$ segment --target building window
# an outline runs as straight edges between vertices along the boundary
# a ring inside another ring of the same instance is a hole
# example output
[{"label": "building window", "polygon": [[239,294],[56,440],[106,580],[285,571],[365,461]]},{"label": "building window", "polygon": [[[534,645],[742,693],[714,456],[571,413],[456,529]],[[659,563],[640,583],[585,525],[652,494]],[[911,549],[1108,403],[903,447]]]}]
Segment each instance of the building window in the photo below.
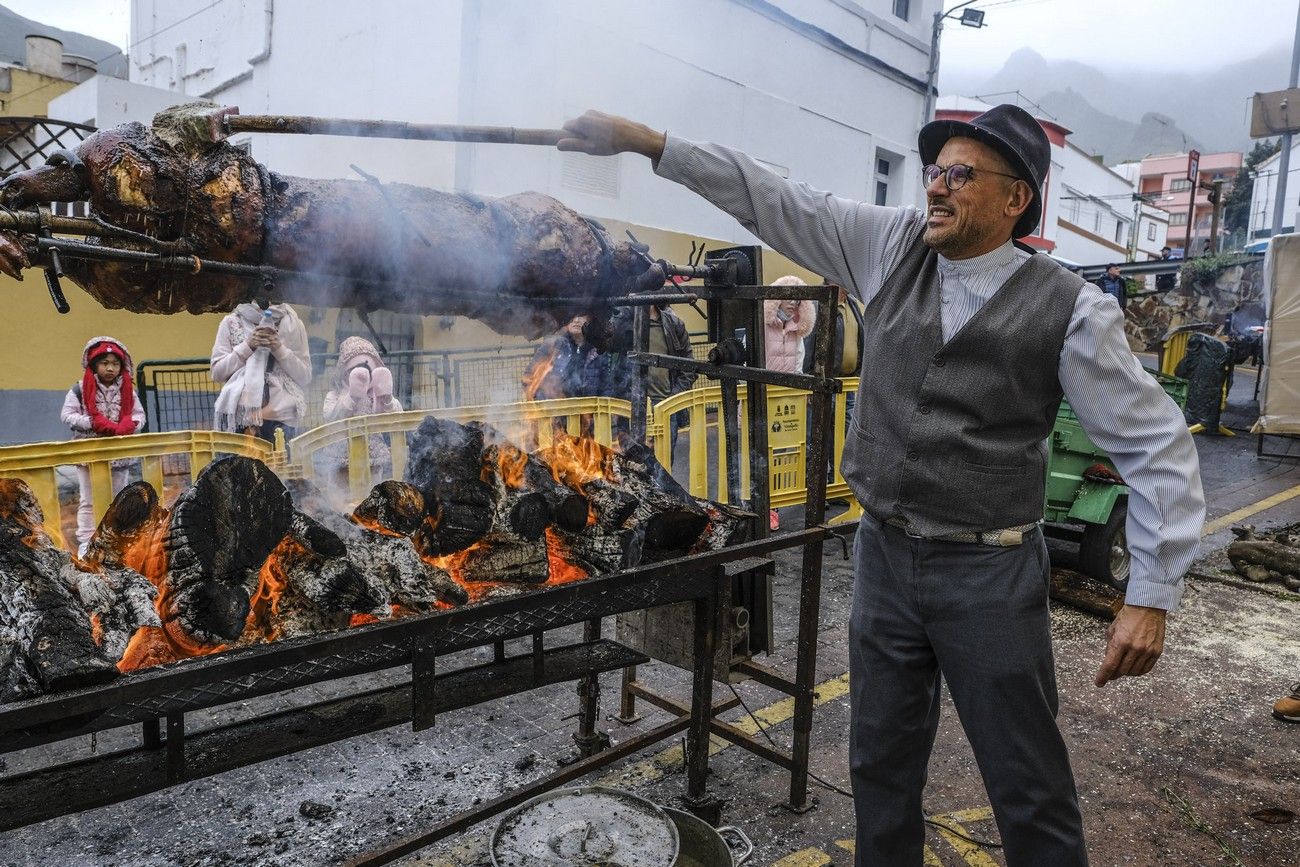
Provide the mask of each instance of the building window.
[{"label": "building window", "polygon": [[902,166],[904,161],[902,156],[878,148],[874,167],[873,182],[873,194],[872,201],[877,205],[882,206],[897,205],[897,191],[891,188],[898,186],[891,183],[895,170]]},{"label": "building window", "polygon": [[1094,233],[1100,234],[1102,221],[1102,215],[1100,211],[1096,211],[1094,214]]},{"label": "building window", "polygon": [[1173,213],[1170,217],[1170,226],[1185,226],[1187,223],[1187,213]]},{"label": "building window", "polygon": [[1191,182],[1185,178],[1180,178],[1171,182],[1170,188],[1170,192],[1180,192],[1189,190],[1191,187]]},{"label": "building window", "polygon": [[1156,227],[1154,223],[1149,223],[1147,229],[1147,237],[1148,241],[1154,242],[1156,239]]},{"label": "building window", "polygon": [[1121,221],[1117,221],[1115,232],[1115,241],[1117,244],[1123,242],[1125,224]]},{"label": "building window", "polygon": [[909,20],[910,4],[910,0],[893,0],[893,15],[904,20]]}]

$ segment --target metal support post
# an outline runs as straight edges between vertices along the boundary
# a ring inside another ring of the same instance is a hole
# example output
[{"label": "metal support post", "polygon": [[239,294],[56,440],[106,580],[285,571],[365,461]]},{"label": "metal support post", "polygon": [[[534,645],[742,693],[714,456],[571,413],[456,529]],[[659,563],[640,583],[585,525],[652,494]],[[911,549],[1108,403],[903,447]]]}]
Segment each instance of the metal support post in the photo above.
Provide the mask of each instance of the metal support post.
[{"label": "metal support post", "polygon": [[[574,733],[573,738],[583,759],[609,747],[610,743],[608,734],[595,728],[600,714],[599,706],[600,686],[598,673],[593,672],[586,675],[578,681],[577,690],[580,699],[578,731]],[[586,622],[584,626],[583,642],[594,642],[601,638],[601,620],[597,618]]]},{"label": "metal support post", "polygon": [[620,708],[619,715],[614,719],[619,723],[629,725],[641,719],[636,712],[636,696],[633,690],[637,675],[637,666],[629,666],[622,670],[620,698]]},{"label": "metal support post", "polygon": [[[803,545],[794,703],[795,702],[789,808],[798,812],[808,810],[807,791],[820,603],[822,556],[822,544],[816,543]],[[827,444],[832,415],[831,394],[818,390],[809,397],[809,426],[814,434],[810,439],[808,466],[814,477],[808,480],[805,513],[805,528],[817,527],[825,520]],[[814,349],[814,376],[828,377],[836,313],[836,289],[827,286],[827,297],[819,302]]]},{"label": "metal support post", "polygon": [[713,570],[708,594],[694,601],[694,634],[691,714],[686,747],[687,786],[686,805],[693,814],[713,824],[719,822],[721,805],[718,800],[709,796],[706,791],[713,703],[714,658],[718,628],[718,606],[722,580],[727,580],[722,570]]}]

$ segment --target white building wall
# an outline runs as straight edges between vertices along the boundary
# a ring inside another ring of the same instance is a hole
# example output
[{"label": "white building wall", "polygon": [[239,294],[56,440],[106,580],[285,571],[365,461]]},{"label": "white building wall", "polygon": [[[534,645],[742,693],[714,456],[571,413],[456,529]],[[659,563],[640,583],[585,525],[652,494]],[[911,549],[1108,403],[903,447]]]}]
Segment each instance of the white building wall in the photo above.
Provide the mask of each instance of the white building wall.
[{"label": "white building wall", "polygon": [[[1280,152],[1259,164],[1252,192],[1248,240],[1271,237],[1275,205],[1279,184]],[[1300,153],[1300,137],[1294,137],[1289,160],[1286,202],[1283,212],[1283,233],[1292,233],[1300,222]]]},{"label": "white building wall", "polygon": [[105,76],[97,75],[49,101],[48,115],[53,118],[105,128],[132,121],[148,123],[156,113],[171,106],[189,100],[175,92]]},{"label": "white building wall", "polygon": [[1124,177],[1097,162],[1084,152],[1068,142],[1061,151],[1062,163],[1058,181],[1060,188],[1056,255],[1087,265],[1127,260],[1134,215],[1131,183]]},{"label": "white building wall", "polygon": [[[779,0],[682,0],[590,2],[586,0],[376,0],[363,4],[332,0],[223,0],[207,10],[210,0],[133,0],[133,79],[239,106],[244,113],[286,113],[435,122],[554,127],[590,107],[615,112],[690,138],[714,140],[739,147],[798,179],[852,198],[874,196],[876,155],[892,157],[889,202],[916,205],[921,195],[915,137],[922,106],[929,21],[941,0],[914,0],[909,23],[891,16],[892,0]],[[251,139],[254,156],[278,172],[319,177],[352,177],[350,162],[383,179],[499,196],[528,189],[547,193],[590,215],[742,242],[752,240],[733,220],[685,190],[655,177],[647,161],[638,158],[584,159],[545,148],[257,135]],[[898,72],[888,72],[860,52],[886,44]]]}]

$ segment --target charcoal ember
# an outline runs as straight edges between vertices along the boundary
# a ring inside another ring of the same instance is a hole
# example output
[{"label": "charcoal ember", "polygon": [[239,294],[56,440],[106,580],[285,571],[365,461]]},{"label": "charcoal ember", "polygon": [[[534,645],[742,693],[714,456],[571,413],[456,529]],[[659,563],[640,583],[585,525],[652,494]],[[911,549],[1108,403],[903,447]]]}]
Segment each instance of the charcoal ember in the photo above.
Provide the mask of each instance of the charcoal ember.
[{"label": "charcoal ember", "polygon": [[289,536],[305,549],[299,567],[291,576],[291,583],[304,597],[323,610],[333,612],[368,612],[386,603],[387,595],[383,583],[371,577],[364,562],[353,556],[340,536],[302,513],[295,513]]},{"label": "charcoal ember", "polygon": [[74,581],[77,595],[92,619],[92,632],[97,633],[101,651],[104,656],[115,663],[122,659],[131,638],[142,627],[160,627],[161,623],[155,606],[158,590],[148,579],[128,567],[102,566],[94,572],[77,572]]},{"label": "charcoal ember", "polygon": [[639,501],[635,495],[604,479],[594,479],[581,487],[595,514],[597,524],[606,527],[619,527],[636,511]]},{"label": "charcoal ember", "polygon": [[382,617],[390,616],[394,605],[420,612],[430,611],[441,605],[460,605],[468,601],[468,594],[445,570],[423,560],[409,534],[418,530],[424,518],[424,500],[418,489],[408,483],[388,480],[376,485],[350,516],[335,512],[326,497],[310,482],[295,480],[288,483],[298,505],[312,510],[310,517],[336,535],[342,542],[355,572],[362,575],[372,594],[377,594],[380,603],[370,608],[358,607],[358,611]]},{"label": "charcoal ember", "polygon": [[400,535],[409,536],[415,533],[423,522],[426,512],[424,497],[419,488],[410,483],[394,480],[386,480],[375,486],[370,493],[353,511],[354,519],[368,526],[376,526]]},{"label": "charcoal ember", "polygon": [[0,666],[0,701],[20,700],[44,692],[103,683],[118,675],[114,662],[106,657],[96,641],[91,618],[69,582],[79,573],[68,553],[54,546],[43,528],[44,516],[31,489],[19,479],[0,479]]},{"label": "charcoal ember", "polygon": [[250,597],[257,588],[263,563],[289,531],[295,510],[288,491],[276,476],[260,461],[235,455],[214,462],[204,469],[195,484],[181,495],[175,503],[164,544],[167,555],[167,574],[159,611],[164,628],[173,639],[191,645],[217,645],[241,637],[250,608]]},{"label": "charcoal ember", "polygon": [[534,505],[530,514],[539,519],[545,514],[545,525],[519,529],[522,535],[540,534],[550,523],[565,530],[576,531],[586,526],[590,507],[585,496],[577,490],[556,480],[554,471],[541,456],[528,454],[509,441],[500,431],[489,425],[475,422],[467,426],[481,430],[486,444],[482,457],[485,481],[491,481],[485,477],[492,474],[500,476],[506,488],[512,491],[526,491],[539,496],[545,501],[546,510]]},{"label": "charcoal ember", "polygon": [[754,526],[757,516],[751,512],[734,506],[701,499],[696,499],[697,504],[704,509],[708,517],[708,523],[691,552],[695,553],[711,550],[717,550],[748,541],[753,537]]},{"label": "charcoal ember", "polygon": [[578,533],[568,533],[557,529],[556,535],[561,545],[565,557],[580,566],[590,574],[607,574],[635,566],[640,562],[644,540],[643,534],[638,528],[606,530],[597,525]]},{"label": "charcoal ember", "polygon": [[388,603],[421,612],[433,610],[441,604],[455,606],[464,604],[470,599],[465,589],[454,581],[448,572],[424,559],[409,538],[360,529],[361,538],[356,542],[349,541],[349,550],[355,559],[360,560],[386,592]]}]

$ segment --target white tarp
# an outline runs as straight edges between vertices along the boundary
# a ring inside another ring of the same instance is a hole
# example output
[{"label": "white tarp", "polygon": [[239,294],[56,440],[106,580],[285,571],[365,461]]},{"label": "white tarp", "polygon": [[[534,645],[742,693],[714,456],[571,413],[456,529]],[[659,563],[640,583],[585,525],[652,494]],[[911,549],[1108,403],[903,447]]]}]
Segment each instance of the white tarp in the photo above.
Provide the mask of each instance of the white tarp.
[{"label": "white tarp", "polygon": [[1252,432],[1275,433],[1300,433],[1300,234],[1287,234],[1272,238],[1265,258],[1264,269],[1266,311],[1268,317],[1264,340],[1265,362],[1264,379],[1260,389],[1260,417]]}]

